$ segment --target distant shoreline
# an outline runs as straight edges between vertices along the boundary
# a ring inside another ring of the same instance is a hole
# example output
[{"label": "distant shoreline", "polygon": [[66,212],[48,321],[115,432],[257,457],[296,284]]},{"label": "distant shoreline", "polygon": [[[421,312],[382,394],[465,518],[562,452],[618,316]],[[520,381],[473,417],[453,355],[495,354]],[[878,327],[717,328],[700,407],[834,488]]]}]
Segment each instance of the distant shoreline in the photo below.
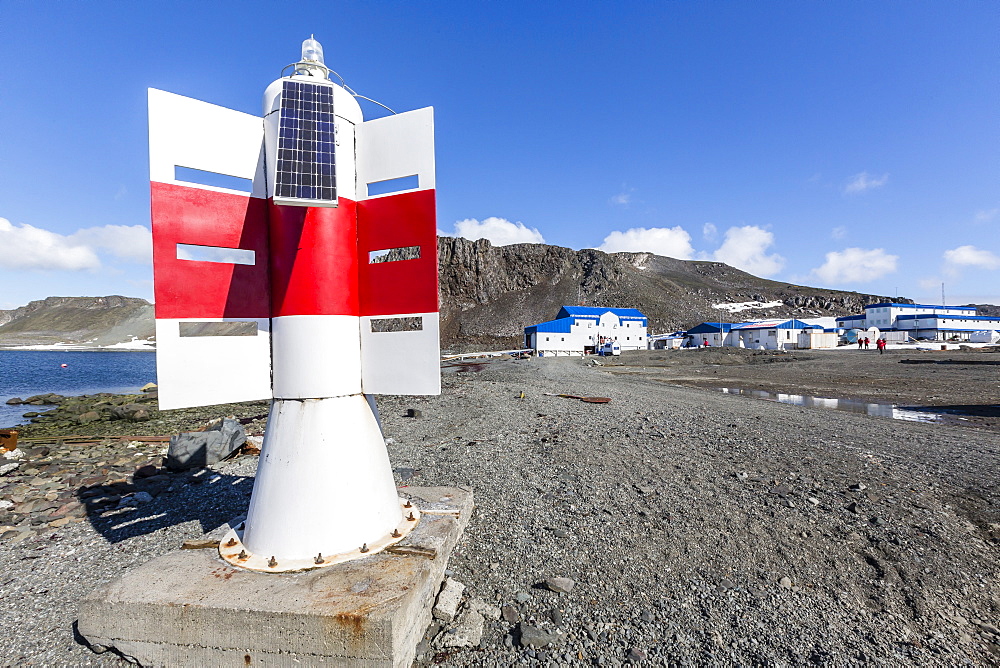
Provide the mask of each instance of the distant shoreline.
[{"label": "distant shoreline", "polygon": [[0,345],[0,352],[5,351],[40,352],[156,352],[156,347],[117,347],[113,346],[99,347],[74,346],[64,345],[36,345],[14,346],[6,346]]}]

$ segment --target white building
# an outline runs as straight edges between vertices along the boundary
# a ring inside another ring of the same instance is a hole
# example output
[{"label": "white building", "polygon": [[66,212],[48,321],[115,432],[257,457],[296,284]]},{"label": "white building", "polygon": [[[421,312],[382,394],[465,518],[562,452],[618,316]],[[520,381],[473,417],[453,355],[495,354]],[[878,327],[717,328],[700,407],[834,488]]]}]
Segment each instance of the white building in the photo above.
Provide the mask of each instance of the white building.
[{"label": "white building", "polygon": [[879,303],[866,306],[864,315],[854,315],[837,318],[837,326],[841,328],[863,330],[874,327],[883,332],[902,332],[915,339],[920,338],[931,340],[969,340],[972,333],[979,331],[1000,330],[1000,317],[978,316],[975,307],[890,303]]},{"label": "white building", "polygon": [[690,329],[687,333],[691,338],[690,345],[703,347],[707,341],[709,347],[731,346],[751,349],[786,350],[804,348],[836,347],[836,334],[826,334],[822,327],[794,319],[788,320],[777,319],[739,323],[705,322]]},{"label": "white building", "polygon": [[534,349],[539,356],[566,355],[579,355],[596,352],[596,348],[604,342],[613,341],[618,343],[622,351],[646,349],[648,336],[646,316],[636,309],[577,306],[564,306],[559,311],[556,319],[524,328],[525,347]]}]

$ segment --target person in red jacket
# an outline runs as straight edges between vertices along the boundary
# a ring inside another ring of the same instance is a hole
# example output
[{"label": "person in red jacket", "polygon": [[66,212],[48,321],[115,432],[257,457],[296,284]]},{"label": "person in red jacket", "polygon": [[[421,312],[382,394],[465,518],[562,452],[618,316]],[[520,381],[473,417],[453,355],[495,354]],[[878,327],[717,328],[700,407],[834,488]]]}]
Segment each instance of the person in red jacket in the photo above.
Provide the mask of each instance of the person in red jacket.
[{"label": "person in red jacket", "polygon": [[880,354],[883,354],[887,343],[884,338],[880,338],[876,343],[876,345]]}]

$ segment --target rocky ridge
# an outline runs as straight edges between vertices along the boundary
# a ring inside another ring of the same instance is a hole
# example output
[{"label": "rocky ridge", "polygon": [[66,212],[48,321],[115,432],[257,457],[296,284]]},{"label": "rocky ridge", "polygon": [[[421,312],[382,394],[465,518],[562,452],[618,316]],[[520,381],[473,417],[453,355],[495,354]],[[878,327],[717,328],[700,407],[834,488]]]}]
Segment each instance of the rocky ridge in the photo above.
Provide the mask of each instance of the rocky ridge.
[{"label": "rocky ridge", "polygon": [[[861,312],[866,304],[885,300],[912,303],[909,299],[808,287],[762,279],[719,262],[679,260],[647,253],[606,253],[593,249],[576,250],[541,244],[520,244],[498,247],[485,240],[472,241],[462,238],[440,237],[438,241],[443,343],[480,340],[519,345],[525,326],[553,319],[561,306],[569,304],[638,308],[650,318],[650,331],[661,332],[690,327],[700,322],[778,317],[836,316]],[[770,302],[782,302],[780,308],[748,309],[735,315],[712,306],[717,303]]]}]

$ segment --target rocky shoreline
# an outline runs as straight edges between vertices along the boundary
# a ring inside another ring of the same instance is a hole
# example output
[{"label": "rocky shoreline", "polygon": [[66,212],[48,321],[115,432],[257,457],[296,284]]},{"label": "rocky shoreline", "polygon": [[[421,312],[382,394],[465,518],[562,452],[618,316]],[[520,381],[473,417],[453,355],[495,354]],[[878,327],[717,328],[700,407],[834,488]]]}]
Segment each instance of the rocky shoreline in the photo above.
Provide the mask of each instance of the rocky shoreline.
[{"label": "rocky shoreline", "polygon": [[[478,508],[448,567],[452,579],[465,585],[454,614],[440,618],[422,645],[418,665],[556,665],[997,665],[1000,660],[1000,490],[1000,441],[996,432],[973,425],[922,424],[771,403],[601,367],[578,359],[555,358],[444,367],[440,397],[379,397],[379,405],[398,484],[471,486]],[[5,564],[0,613],[14,633],[0,635],[0,654],[11,664],[120,666],[121,657],[94,654],[73,637],[76,601],[99,584],[188,541],[209,538],[246,509],[257,459],[247,453],[194,472],[173,473],[163,470],[164,436],[197,428],[220,415],[234,414],[251,434],[262,431],[266,403],[157,412],[138,422],[106,416],[82,426],[61,403],[55,413],[23,429],[18,467],[0,478],[0,497],[13,505],[3,511],[0,556]],[[747,365],[723,365],[707,357],[684,360],[684,376],[719,375]],[[976,367],[976,382],[998,385],[993,367]],[[867,359],[859,363],[875,381],[887,371]],[[107,404],[154,407],[137,395]],[[604,405],[557,395],[610,397]],[[763,366],[793,368],[802,361]]]}]

